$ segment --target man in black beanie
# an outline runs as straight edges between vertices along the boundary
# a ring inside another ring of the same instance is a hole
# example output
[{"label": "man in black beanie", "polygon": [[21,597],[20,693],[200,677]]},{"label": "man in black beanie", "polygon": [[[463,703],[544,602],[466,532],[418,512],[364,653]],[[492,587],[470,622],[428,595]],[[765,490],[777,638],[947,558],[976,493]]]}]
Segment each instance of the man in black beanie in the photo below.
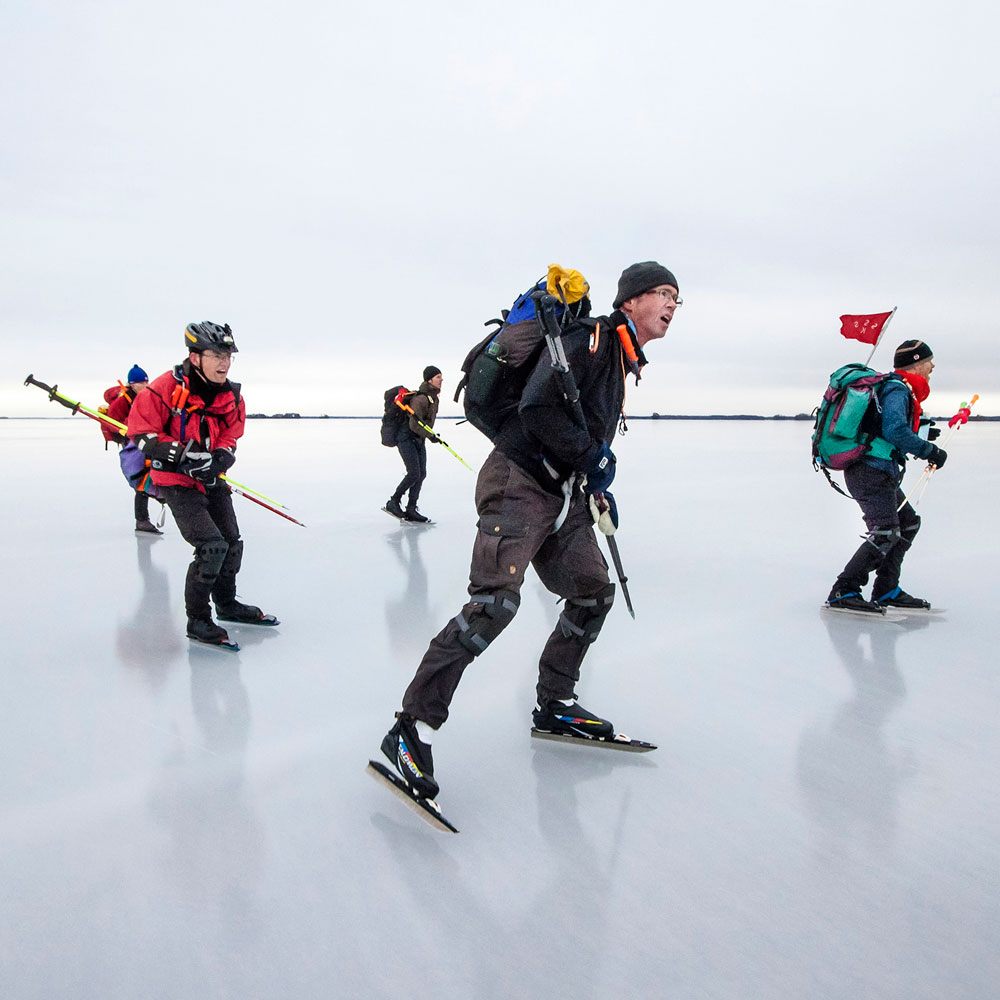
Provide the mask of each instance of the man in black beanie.
[{"label": "man in black beanie", "polygon": [[[844,470],[845,484],[861,509],[869,533],[839,575],[827,599],[830,609],[879,614],[888,609],[929,610],[930,602],[907,594],[899,585],[902,562],[919,529],[921,520],[900,489],[908,453],[940,469],[947,459],[947,452],[916,434],[921,422],[922,404],[929,394],[929,377],[935,366],[931,349],[924,341],[909,340],[899,345],[894,356],[894,372],[877,388],[881,433],[870,442],[864,455]],[[871,600],[866,600],[861,592],[871,573],[875,574]]]},{"label": "man in black beanie", "polygon": [[[414,799],[433,800],[438,791],[431,754],[432,735],[448,717],[450,704],[465,668],[499,636],[516,614],[527,567],[532,566],[545,587],[565,602],[539,660],[533,731],[547,736],[610,744],[617,733],[612,723],[578,705],[575,689],[585,654],[598,636],[616,595],[593,528],[612,535],[619,521],[611,489],[616,465],[609,443],[623,424],[626,375],[638,377],[646,361],[644,347],[665,335],[681,302],[674,273],[651,260],[624,269],[610,316],[590,317],[587,283],[579,273],[551,267],[546,288],[554,296],[554,287],[571,315],[558,338],[574,382],[579,405],[571,405],[568,384],[544,346],[529,365],[517,407],[504,414],[492,439],[495,447],[482,466],[476,488],[478,520],[471,564],[468,602],[430,644],[406,692],[396,722],[382,741],[382,751]],[[482,758],[484,773],[505,766],[488,754]],[[527,315],[510,326],[536,324],[531,299]],[[565,295],[571,279],[579,291],[575,298]]]},{"label": "man in black beanie", "polygon": [[[423,371],[423,379],[417,391],[406,396],[404,402],[412,411],[407,420],[400,424],[396,438],[396,445],[407,471],[383,509],[393,517],[415,524],[425,524],[430,522],[429,518],[420,513],[417,504],[427,468],[426,441],[437,443],[440,439],[426,428],[433,428],[439,405],[439,395],[443,381],[441,369],[429,364]],[[406,508],[401,507],[403,494],[408,496]]]}]

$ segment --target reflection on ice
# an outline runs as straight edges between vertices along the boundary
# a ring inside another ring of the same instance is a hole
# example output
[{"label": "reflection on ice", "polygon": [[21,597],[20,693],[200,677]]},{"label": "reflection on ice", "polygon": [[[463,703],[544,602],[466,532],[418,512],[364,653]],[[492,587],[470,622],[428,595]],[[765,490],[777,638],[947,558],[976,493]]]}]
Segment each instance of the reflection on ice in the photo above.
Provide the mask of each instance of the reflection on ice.
[{"label": "reflection on ice", "polygon": [[[1000,767],[995,660],[995,535],[967,529],[990,522],[999,473],[985,460],[998,436],[991,427],[971,426],[921,502],[922,533],[906,560],[907,588],[951,609],[947,615],[898,625],[824,618],[816,611],[861,519],[809,469],[807,424],[633,422],[618,452],[619,545],[638,614],[634,623],[617,604],[584,665],[580,699],[660,749],[643,756],[561,746],[529,739],[537,655],[560,609],[533,578],[515,622],[469,670],[434,747],[443,808],[463,832],[445,839],[363,775],[428,641],[463,602],[475,525],[470,474],[445,454],[432,453],[422,502],[439,523],[425,531],[395,525],[379,510],[399,470],[369,421],[297,421],[293,454],[285,421],[252,421],[240,450],[239,475],[289,503],[307,531],[237,499],[245,550],[239,588],[282,618],[278,629],[233,626],[239,654],[190,645],[184,637],[183,577],[191,552],[168,517],[163,538],[136,537],[121,516],[121,477],[92,462],[92,431],[69,421],[0,422],[0,459],[23,487],[0,493],[8,623],[0,715],[0,939],[5,997],[37,998],[392,996],[404,992],[443,998],[633,996],[979,999],[996,991],[999,793],[990,778]],[[449,442],[477,465],[486,445],[465,425],[449,430]]]}]

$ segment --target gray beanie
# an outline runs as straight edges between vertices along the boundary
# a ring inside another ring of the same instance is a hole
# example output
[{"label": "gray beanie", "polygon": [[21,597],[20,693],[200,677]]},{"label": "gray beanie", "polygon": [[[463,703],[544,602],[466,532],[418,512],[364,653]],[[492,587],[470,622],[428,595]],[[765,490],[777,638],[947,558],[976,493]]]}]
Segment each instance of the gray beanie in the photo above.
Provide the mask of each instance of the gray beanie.
[{"label": "gray beanie", "polygon": [[668,284],[679,290],[677,280],[671,271],[654,261],[647,261],[631,265],[624,270],[619,279],[617,295],[613,303],[613,308],[618,309],[627,300],[642,294],[660,285]]}]

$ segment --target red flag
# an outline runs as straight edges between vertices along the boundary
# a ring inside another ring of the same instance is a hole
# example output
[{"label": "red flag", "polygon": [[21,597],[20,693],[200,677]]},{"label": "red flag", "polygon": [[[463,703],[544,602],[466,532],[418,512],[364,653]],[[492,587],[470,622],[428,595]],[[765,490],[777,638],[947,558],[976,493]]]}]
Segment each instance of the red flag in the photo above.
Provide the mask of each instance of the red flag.
[{"label": "red flag", "polygon": [[843,337],[860,341],[872,345],[876,344],[886,322],[893,313],[889,312],[866,315],[841,315],[840,319],[842,324],[840,332]]}]

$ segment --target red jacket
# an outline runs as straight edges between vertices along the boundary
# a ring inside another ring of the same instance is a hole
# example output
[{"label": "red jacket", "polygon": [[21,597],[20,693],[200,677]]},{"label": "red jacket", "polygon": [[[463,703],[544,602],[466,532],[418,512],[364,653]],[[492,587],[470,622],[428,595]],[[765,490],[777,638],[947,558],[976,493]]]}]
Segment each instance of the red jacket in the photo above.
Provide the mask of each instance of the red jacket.
[{"label": "red jacket", "polygon": [[[206,408],[203,400],[191,391],[190,363],[186,361],[153,380],[147,388],[137,396],[128,416],[128,436],[133,439],[140,435],[155,434],[159,442],[196,442],[196,450],[211,451],[218,448],[234,448],[245,428],[245,403],[240,394],[238,384],[227,381],[210,406]],[[192,478],[178,473],[152,469],[151,474],[155,485],[193,487],[205,493],[204,486]]]},{"label": "red jacket", "polygon": [[[122,424],[127,424],[128,416],[136,394],[128,387],[123,387],[120,383],[104,391],[104,400],[108,405],[103,411],[106,415]],[[101,421],[101,429],[106,441],[124,444],[127,440],[125,434],[107,422]]]}]

